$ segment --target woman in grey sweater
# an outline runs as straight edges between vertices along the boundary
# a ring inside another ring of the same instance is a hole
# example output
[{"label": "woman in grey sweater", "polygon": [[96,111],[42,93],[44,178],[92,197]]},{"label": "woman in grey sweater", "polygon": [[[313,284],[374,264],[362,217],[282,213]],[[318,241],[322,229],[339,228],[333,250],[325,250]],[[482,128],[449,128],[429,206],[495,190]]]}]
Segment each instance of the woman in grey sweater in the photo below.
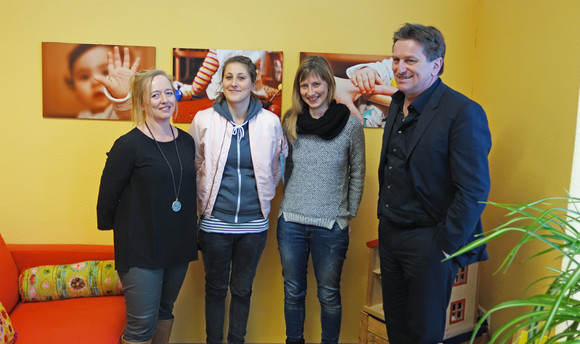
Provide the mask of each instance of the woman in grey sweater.
[{"label": "woman in grey sweater", "polygon": [[318,288],[318,297],[321,307],[322,343],[338,343],[341,323],[341,310],[340,281],[342,269],[348,247],[350,230],[349,221],[356,215],[363,191],[365,168],[365,148],[363,127],[358,118],[351,115],[347,107],[333,100],[335,85],[333,73],[326,59],[318,56],[305,57],[299,67],[294,82],[292,108],[285,114],[282,125],[290,145],[290,151],[286,165],[284,195],[279,216],[277,237],[283,270],[285,299],[284,304],[287,343],[304,343],[303,331],[304,325],[308,259],[311,254]]}]

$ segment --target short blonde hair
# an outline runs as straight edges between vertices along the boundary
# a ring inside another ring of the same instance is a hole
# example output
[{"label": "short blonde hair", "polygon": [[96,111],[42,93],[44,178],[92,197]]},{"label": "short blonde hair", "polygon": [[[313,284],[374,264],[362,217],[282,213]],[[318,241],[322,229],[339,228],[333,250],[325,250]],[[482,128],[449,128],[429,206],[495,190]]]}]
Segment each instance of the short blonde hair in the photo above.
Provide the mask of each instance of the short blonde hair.
[{"label": "short blonde hair", "polygon": [[[159,76],[163,76],[167,78],[172,86],[173,91],[175,91],[173,87],[173,77],[168,75],[164,71],[158,70],[147,70],[136,73],[131,79],[131,88],[132,96],[131,94],[132,106],[132,119],[136,126],[137,126],[145,122],[148,117],[151,116],[152,110],[150,101],[151,89],[151,85],[154,77]],[[175,104],[175,112],[177,112],[177,101]]]}]

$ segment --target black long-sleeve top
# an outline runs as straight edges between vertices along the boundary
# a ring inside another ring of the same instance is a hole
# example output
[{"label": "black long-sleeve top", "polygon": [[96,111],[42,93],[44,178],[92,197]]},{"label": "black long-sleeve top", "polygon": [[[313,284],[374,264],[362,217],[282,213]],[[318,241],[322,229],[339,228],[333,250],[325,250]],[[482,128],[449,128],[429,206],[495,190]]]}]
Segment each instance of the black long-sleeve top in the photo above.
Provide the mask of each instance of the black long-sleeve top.
[{"label": "black long-sleeve top", "polygon": [[196,177],[194,164],[195,150],[193,138],[187,133],[179,129],[176,141],[183,168],[183,173],[179,198],[183,208],[178,212],[172,211],[172,204],[175,200],[174,186],[179,188],[180,170],[178,158],[174,141],[158,143],[173,170],[175,184],[172,179],[170,170],[155,141],[147,136],[138,129],[134,129],[117,139],[110,151],[102,174],[97,206],[97,221],[99,230],[114,230],[115,261],[117,270],[126,271],[130,267],[137,267],[154,269],[178,265],[197,259],[196,220],[197,213],[196,194]]}]

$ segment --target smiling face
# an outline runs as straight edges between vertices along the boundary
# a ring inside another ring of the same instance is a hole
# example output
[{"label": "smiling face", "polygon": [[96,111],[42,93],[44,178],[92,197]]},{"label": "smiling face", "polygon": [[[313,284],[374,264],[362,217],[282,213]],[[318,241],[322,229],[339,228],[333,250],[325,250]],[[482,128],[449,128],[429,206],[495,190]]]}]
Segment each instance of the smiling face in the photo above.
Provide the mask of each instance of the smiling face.
[{"label": "smiling face", "polygon": [[246,65],[238,62],[231,62],[225,67],[222,81],[223,93],[225,98],[229,104],[234,104],[249,103],[251,92],[255,89],[255,84],[252,80]]},{"label": "smiling face", "polygon": [[102,112],[109,106],[110,102],[104,94],[102,85],[97,82],[94,78],[95,75],[108,76],[107,61],[107,55],[108,49],[102,46],[98,46],[88,50],[79,56],[72,67],[71,74],[72,87],[78,98],[87,109],[94,113]]},{"label": "smiling face", "polygon": [[299,84],[301,99],[308,105],[310,114],[314,118],[318,118],[322,116],[329,106],[327,102],[329,87],[328,83],[315,73],[309,73]]},{"label": "smiling face", "polygon": [[404,93],[407,101],[411,102],[417,98],[437,80],[439,71],[442,65],[442,58],[437,58],[430,62],[425,55],[423,46],[417,41],[411,39],[397,40],[393,47],[393,70],[398,89]]},{"label": "smiling face", "polygon": [[169,120],[174,112],[176,104],[176,100],[171,82],[163,75],[158,75],[152,78],[150,96],[150,106],[151,112],[150,114],[153,120],[160,121]]}]

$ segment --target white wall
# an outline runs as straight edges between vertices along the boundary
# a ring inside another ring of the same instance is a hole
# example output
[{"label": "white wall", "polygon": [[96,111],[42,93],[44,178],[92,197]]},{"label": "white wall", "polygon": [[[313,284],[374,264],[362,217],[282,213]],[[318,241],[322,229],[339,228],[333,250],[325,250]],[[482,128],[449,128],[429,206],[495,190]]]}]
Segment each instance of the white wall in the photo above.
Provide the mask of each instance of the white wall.
[{"label": "white wall", "polygon": [[573,159],[572,171],[571,175],[570,192],[571,196],[580,197],[580,98],[579,96],[578,113],[576,128],[576,135],[574,152]]}]

